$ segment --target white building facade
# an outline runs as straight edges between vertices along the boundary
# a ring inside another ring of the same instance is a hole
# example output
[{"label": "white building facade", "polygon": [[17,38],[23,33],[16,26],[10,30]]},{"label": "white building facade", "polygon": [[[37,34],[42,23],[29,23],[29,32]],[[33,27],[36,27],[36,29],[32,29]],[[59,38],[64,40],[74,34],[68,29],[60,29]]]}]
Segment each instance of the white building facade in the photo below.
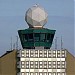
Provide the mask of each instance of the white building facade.
[{"label": "white building facade", "polygon": [[17,53],[17,58],[19,58],[19,60],[17,62],[17,68],[19,71],[18,70],[17,75],[66,75],[66,50],[57,50],[43,49],[38,49],[40,50],[36,49],[25,49],[21,50],[18,50]]}]

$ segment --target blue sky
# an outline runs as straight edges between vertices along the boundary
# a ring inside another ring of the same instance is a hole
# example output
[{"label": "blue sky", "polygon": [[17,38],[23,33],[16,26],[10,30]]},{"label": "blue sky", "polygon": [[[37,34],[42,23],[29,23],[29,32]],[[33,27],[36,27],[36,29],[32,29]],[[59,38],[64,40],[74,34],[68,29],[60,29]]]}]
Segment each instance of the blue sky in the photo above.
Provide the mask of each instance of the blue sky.
[{"label": "blue sky", "polygon": [[[74,26],[74,1],[72,0],[0,0],[0,55],[4,54],[6,52],[4,51],[10,50],[11,37],[12,37],[13,43],[13,45],[16,41],[16,36],[18,35],[17,32],[20,29],[24,29],[28,28],[28,26],[24,19],[25,13],[28,8],[33,6],[34,4],[38,4],[43,7],[44,7],[46,11],[48,14],[48,23],[44,26],[47,28],[51,29],[55,29],[56,31],[55,37],[58,37],[58,41],[57,45],[58,49],[60,49],[60,45],[61,35],[63,39],[63,48],[69,49],[67,50],[72,53],[73,55],[75,51],[73,50],[75,50],[74,43],[74,31],[75,33]],[[20,41],[19,43],[19,48],[21,48]],[[54,44],[53,42],[52,49],[54,49]]]}]

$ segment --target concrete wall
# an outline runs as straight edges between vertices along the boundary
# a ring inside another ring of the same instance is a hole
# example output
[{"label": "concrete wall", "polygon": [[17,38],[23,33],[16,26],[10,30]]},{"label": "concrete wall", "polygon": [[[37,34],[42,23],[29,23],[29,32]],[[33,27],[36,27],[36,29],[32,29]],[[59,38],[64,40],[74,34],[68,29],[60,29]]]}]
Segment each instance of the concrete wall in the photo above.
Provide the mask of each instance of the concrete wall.
[{"label": "concrete wall", "polygon": [[75,57],[67,51],[66,64],[66,68],[67,66],[66,71],[67,75],[75,75]]},{"label": "concrete wall", "polygon": [[[0,60],[0,75],[1,75],[1,60]],[[0,58],[1,59],[1,58]]]},{"label": "concrete wall", "polygon": [[16,75],[16,70],[17,72],[16,65],[16,50],[13,50],[13,51],[5,55],[0,58],[0,67],[1,71],[0,75]]}]

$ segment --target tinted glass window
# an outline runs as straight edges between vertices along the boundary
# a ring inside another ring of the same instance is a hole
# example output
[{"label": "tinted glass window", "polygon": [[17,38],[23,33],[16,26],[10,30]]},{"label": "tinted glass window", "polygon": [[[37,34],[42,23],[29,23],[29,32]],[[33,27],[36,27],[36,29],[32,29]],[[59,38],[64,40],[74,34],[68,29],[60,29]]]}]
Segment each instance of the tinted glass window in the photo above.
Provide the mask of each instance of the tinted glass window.
[{"label": "tinted glass window", "polygon": [[48,43],[50,39],[50,34],[46,34],[47,39],[46,40]]},{"label": "tinted glass window", "polygon": [[33,34],[28,34],[28,41],[33,41]]},{"label": "tinted glass window", "polygon": [[50,41],[52,44],[52,42],[54,35],[52,33],[50,36]]},{"label": "tinted glass window", "polygon": [[35,33],[34,35],[34,39],[35,41],[39,41],[40,39],[40,34],[39,33]]},{"label": "tinted glass window", "polygon": [[28,36],[29,35],[25,34],[23,36],[23,41],[27,41],[28,40]]},{"label": "tinted glass window", "polygon": [[40,34],[40,41],[43,41],[44,43],[45,39],[45,34]]}]

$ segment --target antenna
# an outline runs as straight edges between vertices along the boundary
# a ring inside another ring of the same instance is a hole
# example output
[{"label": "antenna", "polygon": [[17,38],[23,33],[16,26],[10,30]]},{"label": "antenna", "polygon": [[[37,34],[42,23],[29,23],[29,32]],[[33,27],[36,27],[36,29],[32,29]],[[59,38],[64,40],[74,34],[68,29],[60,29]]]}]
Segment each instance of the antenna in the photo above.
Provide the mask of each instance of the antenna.
[{"label": "antenna", "polygon": [[15,42],[13,45],[13,49],[15,49]]},{"label": "antenna", "polygon": [[55,39],[55,49],[57,49],[57,36]]},{"label": "antenna", "polygon": [[18,36],[16,36],[17,40],[16,41],[16,50],[18,50]]},{"label": "antenna", "polygon": [[12,49],[12,36],[11,39],[11,45],[10,43],[11,47],[11,51]]},{"label": "antenna", "polygon": [[61,38],[61,51],[63,48],[63,44],[62,35]]}]

